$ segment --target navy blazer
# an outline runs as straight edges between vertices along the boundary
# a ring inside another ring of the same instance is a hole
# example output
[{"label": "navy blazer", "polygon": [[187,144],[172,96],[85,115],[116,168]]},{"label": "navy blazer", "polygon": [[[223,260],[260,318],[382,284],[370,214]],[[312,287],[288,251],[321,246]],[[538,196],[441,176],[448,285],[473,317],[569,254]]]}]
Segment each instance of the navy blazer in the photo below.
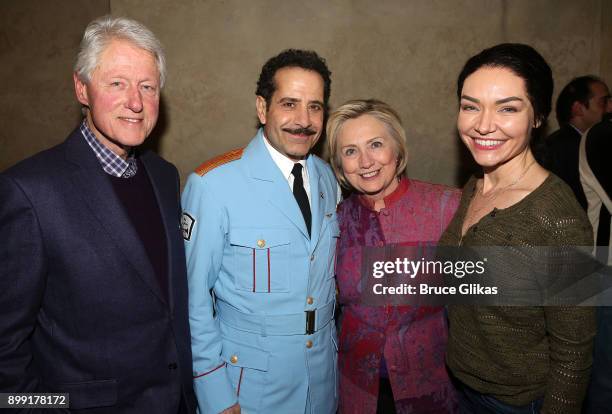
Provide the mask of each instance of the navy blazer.
[{"label": "navy blazer", "polygon": [[196,410],[192,384],[190,336],[187,312],[187,291],[184,249],[179,227],[179,178],[175,167],[152,152],[144,152],[140,157],[154,189],[166,234],[168,250],[168,302],[164,299],[145,249],[112,186],[93,152],[77,129],[61,144],[23,161],[0,175],[0,392],[69,392],[71,409],[93,409],[97,413],[177,413],[182,395],[189,412]]},{"label": "navy blazer", "polygon": [[575,128],[568,124],[566,124],[546,138],[546,146],[542,165],[547,169],[559,177],[569,185],[582,208],[586,211],[587,207],[587,200],[580,180],[579,167],[579,150],[581,135]]}]

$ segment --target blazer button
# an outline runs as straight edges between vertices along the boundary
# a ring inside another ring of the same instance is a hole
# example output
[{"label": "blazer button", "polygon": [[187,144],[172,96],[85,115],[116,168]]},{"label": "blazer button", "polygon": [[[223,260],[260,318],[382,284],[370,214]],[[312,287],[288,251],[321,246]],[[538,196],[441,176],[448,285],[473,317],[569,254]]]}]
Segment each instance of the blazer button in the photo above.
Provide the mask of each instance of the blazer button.
[{"label": "blazer button", "polygon": [[230,361],[232,364],[236,364],[238,361],[238,357],[237,355],[233,355],[230,357]]},{"label": "blazer button", "polygon": [[260,239],[258,240],[257,241],[257,245],[260,249],[261,248],[265,247],[266,243],[265,240],[261,239]]},{"label": "blazer button", "polygon": [[178,368],[177,363],[173,363],[175,362],[168,364],[168,369],[170,370],[174,370]]},{"label": "blazer button", "polygon": [[307,340],[306,342],[306,346],[308,349],[312,348],[313,344],[314,343],[310,340]]},{"label": "blazer button", "polygon": [[307,304],[312,305],[314,303],[314,299],[313,298],[309,296],[308,298],[307,296],[307,301],[306,299]]}]

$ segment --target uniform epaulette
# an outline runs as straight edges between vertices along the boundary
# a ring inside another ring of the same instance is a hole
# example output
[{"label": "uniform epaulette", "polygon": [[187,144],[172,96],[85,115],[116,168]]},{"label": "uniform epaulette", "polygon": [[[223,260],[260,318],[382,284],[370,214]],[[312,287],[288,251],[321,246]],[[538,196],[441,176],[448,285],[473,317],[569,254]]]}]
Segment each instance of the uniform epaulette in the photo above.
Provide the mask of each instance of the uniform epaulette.
[{"label": "uniform epaulette", "polygon": [[244,147],[242,148],[235,149],[215,157],[202,163],[195,171],[196,174],[202,176],[217,167],[227,163],[233,161],[240,159],[244,150]]}]

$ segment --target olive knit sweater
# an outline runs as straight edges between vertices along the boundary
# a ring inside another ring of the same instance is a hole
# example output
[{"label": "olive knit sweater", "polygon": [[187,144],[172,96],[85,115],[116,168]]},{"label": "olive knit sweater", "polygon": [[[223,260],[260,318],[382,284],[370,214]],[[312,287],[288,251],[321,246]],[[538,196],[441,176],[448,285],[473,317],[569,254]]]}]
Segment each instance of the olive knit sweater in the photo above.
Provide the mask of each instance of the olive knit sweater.
[{"label": "olive knit sweater", "polygon": [[[580,413],[581,404],[587,388],[592,360],[592,343],[596,328],[594,308],[585,307],[494,307],[455,305],[449,307],[450,328],[447,355],[447,364],[456,378],[478,392],[491,395],[504,403],[520,406],[544,396],[542,413]],[[476,178],[472,177],[466,185],[456,214],[440,241],[440,245],[503,246],[586,246],[592,244],[592,232],[587,218],[568,186],[552,173],[541,185],[519,202],[509,208],[493,211],[469,229],[461,241],[461,228],[470,201],[475,190]]]}]

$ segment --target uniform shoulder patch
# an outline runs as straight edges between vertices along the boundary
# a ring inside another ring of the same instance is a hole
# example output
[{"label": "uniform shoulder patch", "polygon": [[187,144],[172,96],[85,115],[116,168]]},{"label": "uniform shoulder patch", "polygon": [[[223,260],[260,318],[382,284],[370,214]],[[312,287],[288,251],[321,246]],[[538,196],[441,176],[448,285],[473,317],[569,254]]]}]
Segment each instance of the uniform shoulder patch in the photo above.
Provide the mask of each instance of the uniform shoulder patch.
[{"label": "uniform shoulder patch", "polygon": [[191,240],[192,231],[196,221],[195,218],[188,213],[183,211],[181,218],[180,225],[183,235],[184,240],[189,241]]},{"label": "uniform shoulder patch", "polygon": [[200,176],[202,176],[210,171],[224,164],[240,159],[244,150],[244,147],[235,149],[215,157],[201,164],[194,172]]}]

